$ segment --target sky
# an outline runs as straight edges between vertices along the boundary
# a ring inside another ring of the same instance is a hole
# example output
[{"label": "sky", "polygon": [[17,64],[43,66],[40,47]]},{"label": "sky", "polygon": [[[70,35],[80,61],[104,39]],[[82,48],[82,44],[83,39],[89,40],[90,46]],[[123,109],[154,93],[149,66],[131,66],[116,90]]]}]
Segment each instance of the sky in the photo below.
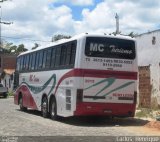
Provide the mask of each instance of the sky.
[{"label": "sky", "polygon": [[35,43],[42,45],[50,43],[51,39],[54,35],[60,34],[73,36],[80,33],[89,32],[107,33],[107,34],[115,32],[115,16],[116,12],[119,16],[120,28],[121,34],[128,34],[132,32],[139,34],[158,29],[160,28],[160,16],[158,16],[160,12],[160,0],[11,0],[0,3],[1,7],[1,20],[5,22],[14,22],[10,25],[1,24],[1,29],[2,39],[8,42],[11,42],[17,45],[24,43],[26,48],[31,49]]}]

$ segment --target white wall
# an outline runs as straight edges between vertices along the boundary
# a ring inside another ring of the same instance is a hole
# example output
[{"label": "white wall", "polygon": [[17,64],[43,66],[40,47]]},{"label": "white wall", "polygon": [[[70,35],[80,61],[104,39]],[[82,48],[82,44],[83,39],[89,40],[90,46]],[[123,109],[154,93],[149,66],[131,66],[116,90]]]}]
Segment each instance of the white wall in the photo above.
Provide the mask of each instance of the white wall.
[{"label": "white wall", "polygon": [[[11,75],[6,74],[4,78],[4,79],[1,80],[1,82],[4,86],[8,88],[9,91],[12,91],[13,89],[13,80],[11,80]],[[9,86],[9,84],[10,84],[10,85]]]},{"label": "white wall", "polygon": [[160,68],[159,64],[155,64],[157,65],[151,65],[150,68],[151,74],[151,78],[152,92],[151,97],[153,98],[157,98],[157,101],[159,105],[160,103]]},{"label": "white wall", "polygon": [[[160,62],[160,31],[154,31],[156,32],[152,32],[144,34],[141,35],[136,37],[137,42],[138,58],[138,63],[141,67],[143,65],[156,64]],[[155,41],[156,41],[155,45],[152,44],[153,37],[157,38],[156,39]]]},{"label": "white wall", "polygon": [[[150,65],[151,77],[152,92],[151,96],[157,98],[158,104],[160,104],[160,65],[159,67],[160,59],[160,30],[159,30],[144,34],[136,37],[137,42],[138,60],[138,64],[139,66]],[[155,37],[155,44],[152,44],[153,37]]]}]

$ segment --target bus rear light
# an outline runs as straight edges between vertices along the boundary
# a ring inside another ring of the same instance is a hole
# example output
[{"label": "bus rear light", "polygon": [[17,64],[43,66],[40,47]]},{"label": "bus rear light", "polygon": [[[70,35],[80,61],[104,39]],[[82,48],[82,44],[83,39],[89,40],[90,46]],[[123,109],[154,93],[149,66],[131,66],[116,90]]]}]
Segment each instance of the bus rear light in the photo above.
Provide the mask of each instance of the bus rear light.
[{"label": "bus rear light", "polygon": [[83,98],[83,89],[77,89],[77,102],[82,102]]},{"label": "bus rear light", "polygon": [[66,89],[66,110],[71,110],[71,90],[70,89]]},{"label": "bus rear light", "polygon": [[134,91],[134,104],[138,103],[137,102],[137,91]]}]

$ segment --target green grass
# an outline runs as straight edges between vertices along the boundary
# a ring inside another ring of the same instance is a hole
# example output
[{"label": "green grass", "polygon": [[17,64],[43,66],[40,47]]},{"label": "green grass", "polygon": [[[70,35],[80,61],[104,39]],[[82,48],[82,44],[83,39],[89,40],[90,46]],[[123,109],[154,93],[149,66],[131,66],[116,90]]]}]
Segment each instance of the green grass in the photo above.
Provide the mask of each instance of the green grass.
[{"label": "green grass", "polygon": [[152,110],[150,109],[145,108],[141,108],[139,112],[136,112],[135,116],[139,118],[144,117],[153,117],[152,114]]},{"label": "green grass", "polygon": [[9,96],[7,97],[12,96],[14,95],[12,91],[10,91],[6,94]]}]

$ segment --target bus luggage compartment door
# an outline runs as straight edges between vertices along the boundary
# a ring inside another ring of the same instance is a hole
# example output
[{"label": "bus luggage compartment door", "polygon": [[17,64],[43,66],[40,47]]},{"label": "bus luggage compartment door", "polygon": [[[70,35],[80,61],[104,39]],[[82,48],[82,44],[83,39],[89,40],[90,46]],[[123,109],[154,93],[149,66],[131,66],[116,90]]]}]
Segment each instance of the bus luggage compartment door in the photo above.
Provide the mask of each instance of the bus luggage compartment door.
[{"label": "bus luggage compartment door", "polygon": [[136,86],[135,85],[135,80],[123,79],[119,79],[114,77],[102,78],[97,78],[84,76],[84,85],[83,98],[83,102],[100,102],[105,103],[103,102],[114,103],[127,103],[131,104],[134,103],[134,94]]}]

